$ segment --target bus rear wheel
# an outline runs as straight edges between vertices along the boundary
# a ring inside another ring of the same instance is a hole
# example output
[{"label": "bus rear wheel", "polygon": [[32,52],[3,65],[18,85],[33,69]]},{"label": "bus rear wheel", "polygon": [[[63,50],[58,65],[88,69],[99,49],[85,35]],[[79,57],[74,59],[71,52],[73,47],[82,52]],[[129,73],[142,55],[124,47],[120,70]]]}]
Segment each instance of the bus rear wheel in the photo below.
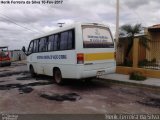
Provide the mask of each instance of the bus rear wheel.
[{"label": "bus rear wheel", "polygon": [[53,74],[53,78],[55,82],[59,85],[62,85],[63,83],[62,75],[60,70],[57,68],[55,70],[54,68]]}]

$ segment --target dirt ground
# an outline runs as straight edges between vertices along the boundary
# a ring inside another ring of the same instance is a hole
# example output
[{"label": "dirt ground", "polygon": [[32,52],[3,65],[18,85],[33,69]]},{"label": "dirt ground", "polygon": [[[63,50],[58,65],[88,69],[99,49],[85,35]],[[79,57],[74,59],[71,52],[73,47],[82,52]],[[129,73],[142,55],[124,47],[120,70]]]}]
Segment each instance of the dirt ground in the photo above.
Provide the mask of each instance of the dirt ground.
[{"label": "dirt ground", "polygon": [[[123,85],[114,84],[110,84],[103,80],[94,79],[93,82],[87,83],[83,81],[71,80],[66,80],[65,85],[61,86],[56,85],[52,80],[52,77],[42,76],[41,75],[35,78],[31,77],[27,70],[25,62],[15,62],[9,67],[1,67],[0,70],[0,112],[2,113],[33,114],[49,114],[58,113],[69,114],[67,113],[74,114],[93,114],[124,113],[136,113],[145,114],[152,113],[157,114],[155,113],[160,113],[160,93],[156,91],[152,91],[134,87]],[[65,94],[70,94],[75,95],[74,98],[76,99],[63,99],[61,95]],[[54,98],[48,99],[40,95],[45,94],[55,97]],[[59,99],[55,99],[56,96]]]}]

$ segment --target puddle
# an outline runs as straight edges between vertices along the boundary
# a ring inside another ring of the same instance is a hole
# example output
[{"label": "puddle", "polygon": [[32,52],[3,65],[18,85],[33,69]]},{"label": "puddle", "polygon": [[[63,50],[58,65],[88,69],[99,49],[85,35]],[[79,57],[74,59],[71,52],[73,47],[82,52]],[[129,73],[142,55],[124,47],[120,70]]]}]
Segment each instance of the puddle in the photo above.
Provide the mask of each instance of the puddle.
[{"label": "puddle", "polygon": [[21,84],[10,84],[0,85],[0,90],[10,90],[16,88],[18,88],[20,92],[23,91],[24,93],[28,93],[31,89],[30,87],[35,86],[47,85],[54,84],[51,82],[33,82],[35,83]]},{"label": "puddle", "polygon": [[34,78],[30,76],[26,76],[24,77],[17,77],[16,80],[30,80]]},{"label": "puddle", "polygon": [[24,76],[20,77],[17,77],[16,80],[34,80],[39,81],[40,80],[51,81],[53,79],[49,76],[41,75],[39,75],[34,78],[29,74],[31,73],[24,73],[20,74]]},{"label": "puddle", "polygon": [[0,70],[0,72],[11,71],[9,70]]},{"label": "puddle", "polygon": [[140,89],[135,89],[133,90],[129,88],[118,88],[118,89],[113,87],[112,90],[113,90],[118,93],[126,94],[130,95],[139,96],[145,95],[145,93]]},{"label": "puddle", "polygon": [[0,90],[8,90],[16,88],[19,88],[23,86],[20,84],[7,84],[5,85],[0,85]]},{"label": "puddle", "polygon": [[24,87],[19,88],[19,90],[20,94],[27,93],[29,93],[33,91],[33,88],[24,86]]},{"label": "puddle", "polygon": [[158,98],[149,98],[141,101],[137,101],[138,103],[148,106],[153,107],[160,108],[160,99]]},{"label": "puddle", "polygon": [[29,83],[24,86],[35,86],[48,85],[53,84],[53,82],[36,82],[32,83]]},{"label": "puddle", "polygon": [[41,97],[45,98],[49,100],[62,101],[76,101],[81,99],[81,96],[76,93],[72,93],[62,94],[52,94],[42,93],[44,94],[40,94],[40,98]]},{"label": "puddle", "polygon": [[28,73],[28,71],[20,71],[16,72],[8,72],[0,74],[0,77],[9,77],[13,75],[23,74],[24,73]]}]

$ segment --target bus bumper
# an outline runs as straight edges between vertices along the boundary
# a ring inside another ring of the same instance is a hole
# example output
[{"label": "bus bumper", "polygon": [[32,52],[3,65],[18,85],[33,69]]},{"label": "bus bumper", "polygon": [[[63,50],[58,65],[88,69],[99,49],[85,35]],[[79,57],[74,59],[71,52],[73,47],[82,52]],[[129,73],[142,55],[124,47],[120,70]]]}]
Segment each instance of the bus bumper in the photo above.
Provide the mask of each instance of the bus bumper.
[{"label": "bus bumper", "polygon": [[81,78],[85,78],[94,77],[98,77],[102,75],[113,73],[115,73],[116,69],[115,67],[109,67],[111,68],[101,69],[95,70],[83,71],[81,75]]},{"label": "bus bumper", "polygon": [[78,79],[88,78],[92,77],[96,77],[107,74],[114,73],[116,72],[116,66],[113,66],[101,69],[91,69],[87,70],[86,71],[85,66],[83,66],[79,67],[81,66],[77,67],[77,69],[73,72],[75,73],[71,75],[74,75],[71,77]]}]

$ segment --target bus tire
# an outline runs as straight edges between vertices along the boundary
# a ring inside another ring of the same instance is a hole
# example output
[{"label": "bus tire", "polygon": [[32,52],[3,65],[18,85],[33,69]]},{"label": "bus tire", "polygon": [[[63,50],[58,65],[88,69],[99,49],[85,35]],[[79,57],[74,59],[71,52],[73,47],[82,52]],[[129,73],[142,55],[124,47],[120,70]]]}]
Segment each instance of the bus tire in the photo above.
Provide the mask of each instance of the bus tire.
[{"label": "bus tire", "polygon": [[63,83],[62,75],[60,69],[56,68],[55,68],[53,72],[53,78],[55,82],[59,85],[62,85]]},{"label": "bus tire", "polygon": [[30,67],[30,73],[32,77],[36,77],[36,74],[32,65]]}]

